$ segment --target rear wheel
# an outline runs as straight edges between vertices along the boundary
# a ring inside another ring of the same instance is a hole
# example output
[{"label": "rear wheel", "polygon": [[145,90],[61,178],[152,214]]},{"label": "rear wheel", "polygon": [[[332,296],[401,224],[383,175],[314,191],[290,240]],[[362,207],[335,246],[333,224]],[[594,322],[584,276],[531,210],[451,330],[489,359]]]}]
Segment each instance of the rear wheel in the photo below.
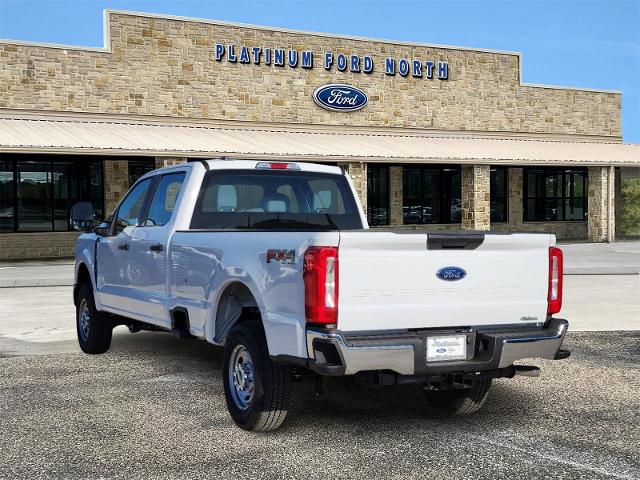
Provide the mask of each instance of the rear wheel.
[{"label": "rear wheel", "polygon": [[289,367],[274,362],[270,359],[264,335],[260,329],[243,323],[233,328],[228,337],[225,346],[223,370],[225,396],[228,409],[233,420],[242,429],[261,432],[274,430],[281,426],[287,414],[291,395],[291,372]]},{"label": "rear wheel", "polygon": [[436,391],[425,390],[425,395],[428,403],[431,408],[441,413],[460,415],[467,415],[472,414],[480,410],[486,401],[488,397],[491,385],[491,379],[480,379],[475,380],[471,388],[467,389]]},{"label": "rear wheel", "polygon": [[77,336],[80,348],[84,353],[93,354],[100,354],[106,352],[110,346],[113,328],[112,323],[103,313],[96,310],[93,293],[91,285],[84,284],[79,287],[76,310]]}]

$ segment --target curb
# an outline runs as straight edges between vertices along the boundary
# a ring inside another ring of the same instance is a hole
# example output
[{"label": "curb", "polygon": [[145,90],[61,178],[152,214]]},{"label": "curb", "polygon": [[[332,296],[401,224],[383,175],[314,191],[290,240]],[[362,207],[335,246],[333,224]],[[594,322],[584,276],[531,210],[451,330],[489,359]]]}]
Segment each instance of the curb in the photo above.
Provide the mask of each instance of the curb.
[{"label": "curb", "polygon": [[73,286],[73,280],[65,280],[43,279],[22,279],[16,280],[2,279],[0,282],[0,288],[14,288],[37,287],[50,287]]}]

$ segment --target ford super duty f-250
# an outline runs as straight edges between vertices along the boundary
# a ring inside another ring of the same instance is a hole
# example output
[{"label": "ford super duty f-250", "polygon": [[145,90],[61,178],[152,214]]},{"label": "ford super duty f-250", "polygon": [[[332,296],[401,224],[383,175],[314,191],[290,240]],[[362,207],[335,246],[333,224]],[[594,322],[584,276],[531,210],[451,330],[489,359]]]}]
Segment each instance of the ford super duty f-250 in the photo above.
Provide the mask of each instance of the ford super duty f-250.
[{"label": "ford super duty f-250", "polygon": [[560,310],[562,291],[562,255],[551,234],[500,234],[370,230],[350,179],[339,167],[313,164],[221,159],[191,162],[150,172],[136,182],[106,222],[77,240],[74,297],[77,313],[77,330],[80,347],[86,353],[103,353],[109,348],[114,325],[127,325],[132,332],[142,329],[165,330],[224,346],[224,390],[229,411],[235,423],[246,430],[263,431],[280,427],[286,415],[291,393],[292,372],[310,371],[321,376],[353,376],[382,385],[417,383],[422,384],[428,405],[451,413],[471,413],[483,406],[493,378],[539,374],[539,368],[513,364],[523,358],[563,359],[570,355],[561,346],[569,322],[551,316]]}]

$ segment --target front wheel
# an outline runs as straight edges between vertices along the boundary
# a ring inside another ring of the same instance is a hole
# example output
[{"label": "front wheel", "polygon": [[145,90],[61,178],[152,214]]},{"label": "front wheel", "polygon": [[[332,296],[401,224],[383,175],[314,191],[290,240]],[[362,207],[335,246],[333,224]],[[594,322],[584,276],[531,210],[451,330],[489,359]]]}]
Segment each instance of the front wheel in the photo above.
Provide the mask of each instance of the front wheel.
[{"label": "front wheel", "polygon": [[101,312],[97,311],[91,286],[92,285],[84,284],[79,287],[76,309],[77,336],[80,348],[84,353],[93,354],[100,354],[106,352],[110,346],[113,326],[111,321]]},{"label": "front wheel", "polygon": [[480,379],[475,381],[470,389],[455,390],[435,391],[425,390],[426,400],[430,407],[440,413],[459,415],[467,415],[475,413],[481,409],[488,397],[491,385],[491,379]]},{"label": "front wheel", "polygon": [[226,402],[231,417],[240,428],[251,431],[265,432],[274,430],[281,426],[287,414],[291,395],[291,368],[274,362],[270,359],[264,334],[256,327],[240,324],[232,329],[227,339],[225,346],[223,369],[223,379]]}]

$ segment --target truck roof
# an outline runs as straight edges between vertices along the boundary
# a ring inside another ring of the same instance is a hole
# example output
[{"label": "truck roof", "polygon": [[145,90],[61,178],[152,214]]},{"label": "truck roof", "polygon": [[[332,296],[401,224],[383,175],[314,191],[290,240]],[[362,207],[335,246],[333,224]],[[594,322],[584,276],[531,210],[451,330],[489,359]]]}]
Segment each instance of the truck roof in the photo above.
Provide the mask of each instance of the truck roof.
[{"label": "truck roof", "polygon": [[[238,169],[253,170],[257,168],[258,164],[265,164],[265,169],[270,168],[266,165],[273,164],[279,165],[286,164],[293,164],[297,166],[296,170],[301,171],[334,174],[343,175],[343,170],[337,166],[320,164],[301,161],[292,162],[288,161],[264,159],[254,160],[215,158],[213,159],[190,159],[187,163],[202,163],[209,170],[221,170]],[[170,171],[184,166],[184,164],[178,164],[157,169],[150,173],[154,174],[160,171]]]}]

